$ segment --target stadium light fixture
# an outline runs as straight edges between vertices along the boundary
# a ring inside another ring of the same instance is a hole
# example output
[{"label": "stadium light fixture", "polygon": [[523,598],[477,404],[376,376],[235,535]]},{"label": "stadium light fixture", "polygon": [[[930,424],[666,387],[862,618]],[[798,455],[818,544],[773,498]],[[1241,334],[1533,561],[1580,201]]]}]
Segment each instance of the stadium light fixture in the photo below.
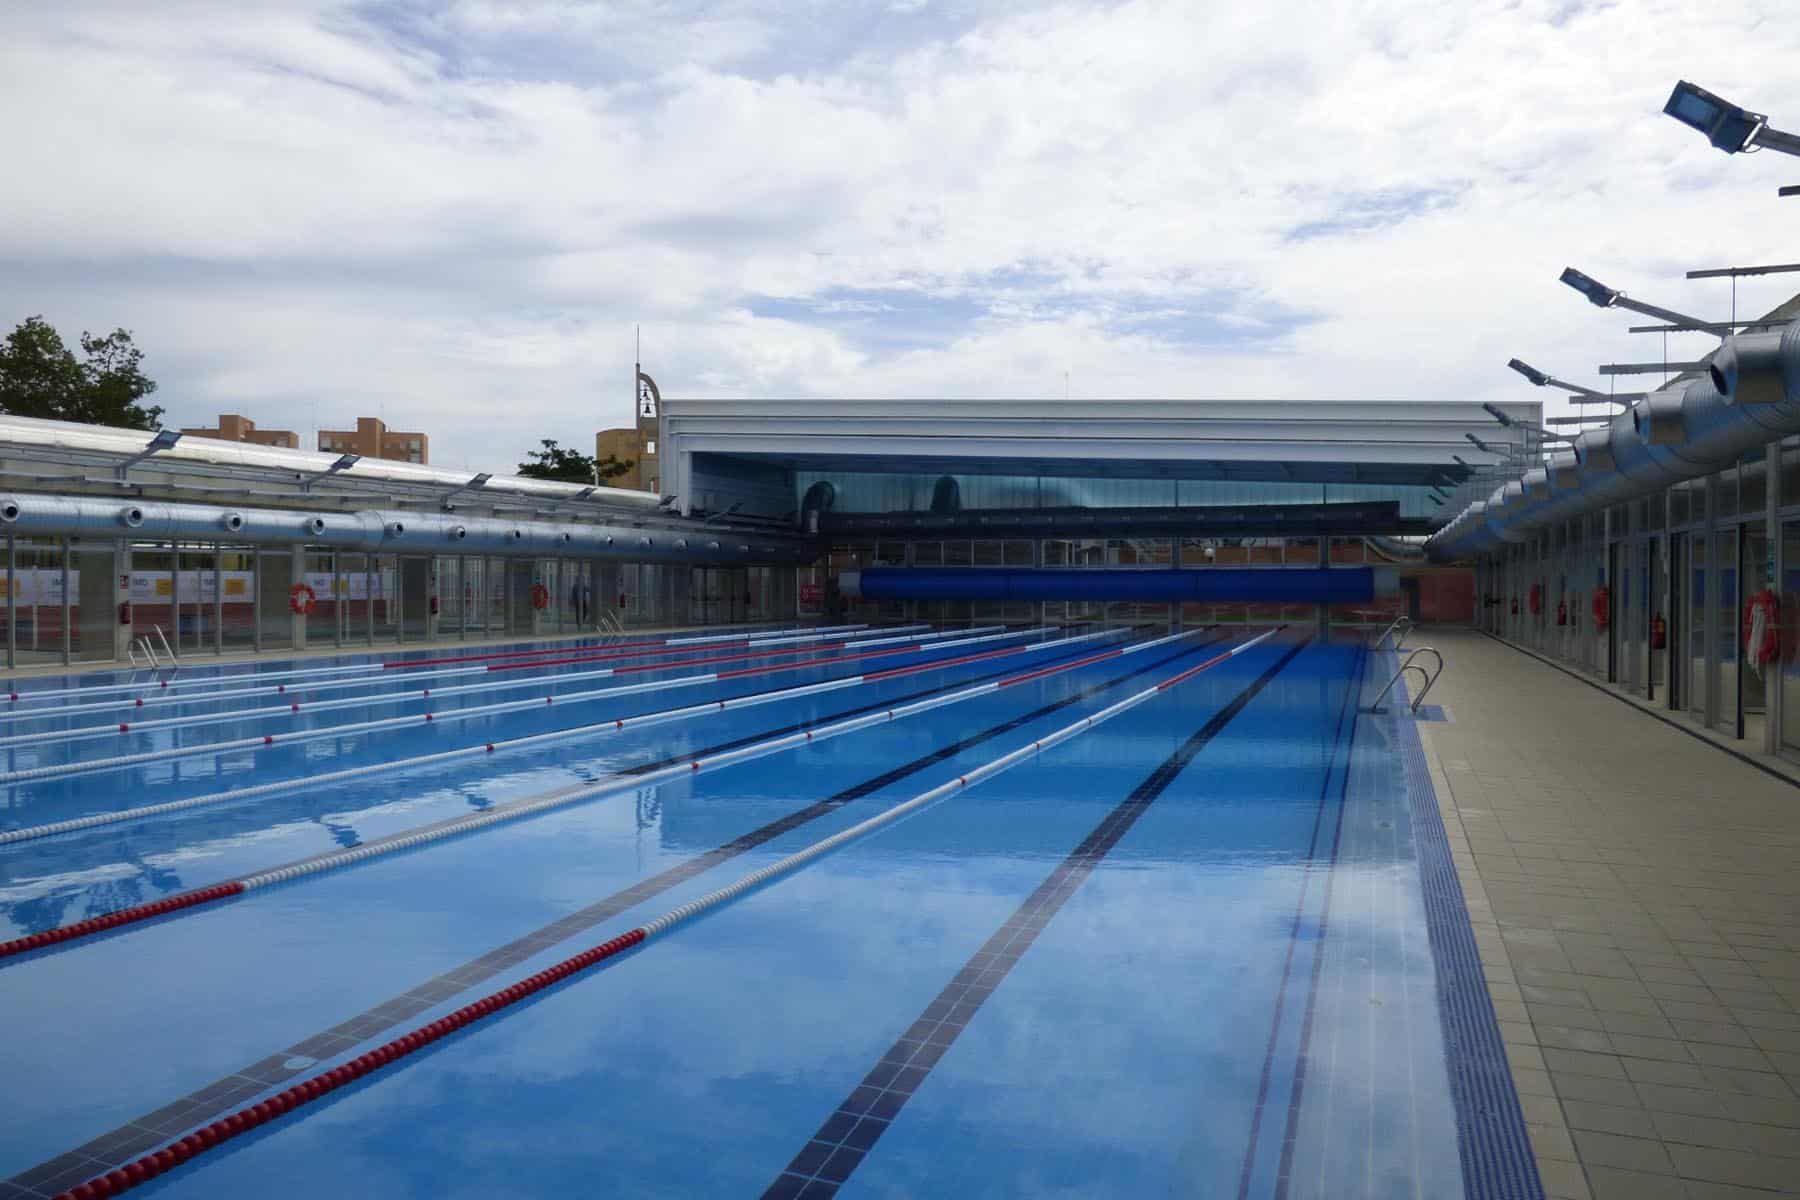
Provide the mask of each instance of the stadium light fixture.
[{"label": "stadium light fixture", "polygon": [[1664,108],[1664,113],[1704,135],[1716,149],[1732,154],[1764,148],[1800,156],[1800,137],[1769,127],[1767,115],[1749,111],[1685,80],[1681,80],[1675,86]]},{"label": "stadium light fixture", "polygon": [[1564,381],[1537,369],[1517,358],[1508,361],[1507,366],[1522,375],[1535,386],[1551,386],[1568,391],[1579,396],[1604,398],[1605,394],[1590,388]]},{"label": "stadium light fixture", "polygon": [[1705,332],[1714,324],[1676,311],[1630,299],[1624,292],[1607,286],[1588,275],[1571,267],[1561,272],[1560,281],[1582,294],[1595,306],[1603,308],[1619,307],[1657,318],[1691,330]]}]

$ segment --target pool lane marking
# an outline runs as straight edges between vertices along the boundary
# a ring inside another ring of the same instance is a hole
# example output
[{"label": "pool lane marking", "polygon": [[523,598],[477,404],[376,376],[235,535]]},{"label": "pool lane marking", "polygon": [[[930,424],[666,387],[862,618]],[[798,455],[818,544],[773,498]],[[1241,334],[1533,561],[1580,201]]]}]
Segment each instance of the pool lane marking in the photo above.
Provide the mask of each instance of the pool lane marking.
[{"label": "pool lane marking", "polygon": [[[300,668],[282,671],[236,671],[227,666],[198,670],[215,670],[216,674],[192,675],[171,680],[37,690],[12,686],[6,698],[26,703],[38,700],[78,695],[88,696],[136,692],[159,694],[189,686],[322,675],[345,674],[361,671],[378,672],[382,665],[379,661],[336,666]],[[641,636],[631,637],[622,642],[602,643],[586,638],[572,639],[560,646],[546,649],[565,650],[585,642],[594,645],[628,646],[661,644],[665,639],[659,635],[653,638]],[[739,637],[759,629],[764,633],[799,632],[805,627],[727,627],[736,631],[716,635],[721,638]],[[317,654],[269,660],[266,664],[316,662],[339,656]],[[812,628],[815,633],[867,628],[863,625]],[[510,644],[541,645],[544,639],[527,640]],[[706,641],[710,638],[681,640]]]},{"label": "pool lane marking", "polygon": [[[762,1195],[763,1200],[794,1200],[816,1179],[835,1189],[848,1179],[990,995],[1085,880],[1181,772],[1312,640],[1310,635],[1294,645],[1144,778],[1123,801],[1109,811],[963,966],[815,1132]],[[1221,659],[1214,659],[1167,682],[1188,678]],[[1168,687],[1157,687],[1140,694],[1142,699],[1161,694]]]},{"label": "pool lane marking", "polygon": [[[737,640],[710,647],[651,647],[548,660],[433,670],[407,676],[407,681],[469,677],[483,678],[496,671],[547,668],[577,663],[653,658],[661,661],[619,667],[614,674],[639,673],[728,660],[710,651],[732,648],[745,648],[736,658],[777,657],[850,647],[863,648],[907,640],[884,629],[855,634],[810,634],[800,638],[785,637],[766,641]],[[393,686],[397,678],[374,674],[357,677],[213,690],[199,693],[158,695],[148,698],[123,696],[111,700],[0,714],[0,725],[12,727],[25,722],[51,720],[82,713],[125,710],[135,713],[151,708],[220,703],[243,696],[319,696],[328,691]],[[975,632],[967,630],[916,633],[929,626],[914,626],[912,640],[929,641]],[[362,699],[374,702],[389,698],[413,698],[410,691],[379,693]],[[231,712],[199,715],[228,720]],[[990,625],[980,631],[997,632],[1006,626]],[[593,677],[589,675],[551,676],[547,679]],[[789,645],[795,641],[822,642],[816,645]],[[433,685],[418,693],[422,696],[433,694]],[[140,722],[133,722],[134,728],[146,727]],[[529,686],[524,682],[508,686]]]},{"label": "pool lane marking", "polygon": [[[237,897],[263,888],[289,882],[575,804],[781,752],[997,691],[1011,684],[1007,678],[963,687],[951,693],[909,703],[879,706],[880,710],[799,732],[769,737],[720,753],[690,756],[654,769],[611,773],[593,781],[570,785],[529,798],[498,805],[478,813],[451,817],[368,841],[357,846],[328,851],[168,897],[0,943],[1,960]],[[1069,670],[1192,636],[1196,629],[1061,663],[1057,671]],[[996,652],[967,656],[965,662],[992,657]]]},{"label": "pool lane marking", "polygon": [[929,628],[928,622],[892,627],[871,627],[865,624],[808,628],[794,627],[754,632],[744,632],[693,638],[660,638],[623,645],[602,643],[591,646],[559,646],[520,651],[456,655],[414,660],[392,660],[376,664],[383,670],[405,670],[417,667],[523,658],[594,653],[599,654],[616,649],[630,649],[638,647],[688,647],[710,645],[752,644],[850,634],[863,631],[884,632]]},{"label": "pool lane marking", "polygon": [[[1339,750],[1346,747],[1344,737],[1346,717],[1350,723],[1350,745],[1354,743],[1356,721],[1354,701],[1360,696],[1364,653],[1359,647],[1355,667],[1341,703],[1323,776],[1300,888],[1270,1022],[1270,1031],[1259,1075],[1259,1080],[1237,1191],[1238,1200],[1248,1200],[1254,1182],[1263,1122],[1274,1077],[1275,1062],[1283,1028],[1288,990],[1316,868],[1334,779],[1339,771]],[[1285,1194],[1297,1106],[1298,1070],[1290,1097],[1289,1119],[1277,1169],[1277,1195]],[[1346,751],[1327,872],[1327,889],[1335,866],[1342,829],[1344,792],[1349,776],[1349,757]],[[1311,940],[1314,947],[1313,985],[1316,990],[1318,968],[1323,959],[1323,922],[1318,935]],[[1305,1028],[1310,1031],[1313,1009],[1309,1000],[1305,1017]]]},{"label": "pool lane marking", "polygon": [[[430,723],[444,723],[542,707],[546,698],[532,698],[328,726],[257,735],[218,742],[206,742],[54,764],[0,773],[0,785],[118,769],[148,763],[327,738]],[[579,692],[549,699],[571,704],[791,670],[808,669],[822,664],[782,664],[729,672],[715,672]],[[935,651],[1031,635],[1036,629],[935,643],[924,648]],[[1012,648],[1004,653],[1031,652],[1042,645],[1124,634],[1126,629],[1111,629]],[[865,673],[831,678],[813,686],[820,690],[861,683]],[[920,669],[930,669],[949,660],[927,660]],[[901,650],[879,652],[885,654],[908,652]]]},{"label": "pool lane marking", "polygon": [[[318,701],[280,703],[211,713],[159,718],[145,721],[112,721],[63,729],[0,736],[0,748],[24,745],[63,744],[158,730],[259,721],[347,709],[387,707],[431,698],[515,690],[547,684],[555,688],[572,683],[657,670],[676,670],[699,665],[737,661],[764,655],[754,652],[709,656],[678,663],[600,669],[508,682],[484,682]],[[867,651],[854,649],[862,643],[845,643],[855,652],[824,655],[787,664],[685,675],[650,686],[685,686],[738,675],[793,670],[970,643],[978,639],[962,635],[958,641],[933,641],[945,635],[935,634],[900,639],[908,644]],[[535,704],[553,700],[568,702],[594,693],[559,694],[555,690],[521,704]],[[989,640],[1022,637],[1049,627],[990,633]]]},{"label": "pool lane marking", "polygon": [[[1337,811],[1326,868],[1324,893],[1316,934],[1312,937],[1314,957],[1297,1052],[1276,1182],[1275,1200],[1287,1200],[1290,1191],[1293,1160],[1304,1093],[1319,990],[1325,958],[1333,898],[1336,890],[1336,868],[1340,853],[1356,732],[1361,715],[1360,709],[1353,701],[1360,698],[1366,648],[1359,645],[1356,665],[1347,688],[1347,706],[1351,713],[1350,729],[1342,747],[1342,775],[1339,782]],[[1300,925],[1297,918],[1292,937],[1297,940]],[[1339,748],[1334,744],[1334,759]]]},{"label": "pool lane marking", "polygon": [[[344,782],[373,775],[435,765],[567,739],[609,734],[632,728],[715,714],[726,709],[747,708],[848,687],[835,680],[828,684],[803,685],[613,719],[526,736],[488,741],[460,748],[153,804],[94,814],[0,832],[0,846],[183,811]],[[940,693],[976,680],[954,681],[891,701],[859,707],[711,747],[700,754],[714,753],[782,733]],[[1029,649],[1053,650],[1087,640],[1094,635],[1035,643]],[[988,659],[986,652],[932,663],[934,670]],[[892,677],[885,671],[858,676],[856,686]],[[993,675],[976,677],[983,680],[1008,674],[1005,668]]]},{"label": "pool lane marking", "polygon": [[[168,1141],[204,1120],[292,1078],[303,1068],[288,1064],[333,1057],[575,935],[814,820],[970,748],[1118,686],[1223,640],[1220,635],[981,731],[842,791],[644,880],[414,988],[362,1014],[252,1064],[193,1093],[13,1178],[14,1185],[29,1187],[23,1180],[57,1178],[83,1165],[91,1175],[111,1174],[125,1159]],[[116,1194],[111,1191],[89,1191],[88,1196]],[[1154,694],[1154,689],[1138,693],[1140,699]],[[314,1079],[329,1079],[330,1070]],[[1035,740],[1034,749],[1050,739]],[[62,1194],[76,1197],[78,1188]]]}]

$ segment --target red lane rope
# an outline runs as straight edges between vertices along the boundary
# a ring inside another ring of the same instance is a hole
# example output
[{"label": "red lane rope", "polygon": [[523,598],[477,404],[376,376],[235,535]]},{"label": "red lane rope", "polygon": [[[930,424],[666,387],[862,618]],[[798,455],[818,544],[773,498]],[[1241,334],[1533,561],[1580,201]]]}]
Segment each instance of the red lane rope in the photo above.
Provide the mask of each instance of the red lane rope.
[{"label": "red lane rope", "polygon": [[[528,651],[500,652],[446,656],[416,660],[385,660],[381,665],[384,670],[401,670],[419,667],[505,659],[522,658],[571,653],[572,647],[558,647]],[[610,648],[610,652],[623,656],[638,652],[652,653],[666,644],[666,639],[654,639]],[[596,647],[596,654],[601,651]]]},{"label": "red lane rope", "polygon": [[1061,664],[1056,664],[1002,680],[995,686],[1003,688],[1030,681],[1062,670],[1075,668],[1121,656],[1125,651],[1121,648],[1115,648]]},{"label": "red lane rope", "polygon": [[[953,664],[948,661],[939,660],[930,662],[866,673],[859,677],[864,683],[901,677]],[[983,661],[998,657],[1020,653],[1032,648],[1030,644],[996,649],[973,654],[954,660],[954,665]]]},{"label": "red lane rope", "polygon": [[[240,895],[247,890],[241,882],[234,881],[180,893],[59,928],[0,942],[0,960],[182,910]],[[1043,643],[1029,643],[846,677],[867,683],[1021,653]],[[761,673],[777,673],[809,664],[801,663],[748,668],[738,671],[717,673],[719,679]],[[835,658],[834,662],[921,649],[916,645]],[[1068,669],[1094,659],[1084,659],[1074,662],[1055,665],[1055,669]],[[1036,678],[1042,671],[1000,682],[999,687],[1024,678]],[[717,702],[722,712],[735,697]],[[265,734],[264,744],[273,744],[273,737]],[[426,713],[423,720],[430,721],[433,714]]]},{"label": "red lane rope", "polygon": [[180,893],[155,901],[0,943],[0,959],[9,957],[168,914],[180,910],[241,894],[246,890],[242,883],[231,882]]},{"label": "red lane rope", "polygon": [[59,1194],[56,1200],[97,1200],[126,1192],[185,1162],[414,1053],[467,1026],[502,1011],[555,984],[587,970],[645,941],[646,932],[640,927],[559,962],[511,986],[473,1002],[336,1067],[297,1083],[268,1098],[217,1120],[167,1146]]},{"label": "red lane rope", "polygon": [[[829,642],[813,646],[742,650],[728,654],[714,654],[715,650],[739,648],[747,643],[737,643],[693,649],[687,652],[705,655],[701,657],[670,659],[666,661],[613,668],[617,674],[668,669],[676,667],[763,657],[773,657],[844,648],[847,642]],[[485,669],[489,672],[497,672],[589,663],[606,656],[590,656],[583,655],[556,659],[545,659],[522,663],[491,664]],[[661,654],[675,654],[681,652],[672,650]]]}]

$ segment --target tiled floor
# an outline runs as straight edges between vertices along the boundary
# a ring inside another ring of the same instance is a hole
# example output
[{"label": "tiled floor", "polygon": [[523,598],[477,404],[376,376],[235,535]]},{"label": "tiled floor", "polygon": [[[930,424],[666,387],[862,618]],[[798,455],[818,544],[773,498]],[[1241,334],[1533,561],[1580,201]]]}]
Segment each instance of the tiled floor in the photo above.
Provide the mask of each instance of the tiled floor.
[{"label": "tiled floor", "polygon": [[1448,666],[1431,697],[1454,714],[1450,723],[1419,723],[1548,1196],[1579,1200],[1737,1200],[1800,1192],[1800,787],[1763,773],[1512,648],[1473,632],[1432,629],[1408,638],[1443,650]]}]

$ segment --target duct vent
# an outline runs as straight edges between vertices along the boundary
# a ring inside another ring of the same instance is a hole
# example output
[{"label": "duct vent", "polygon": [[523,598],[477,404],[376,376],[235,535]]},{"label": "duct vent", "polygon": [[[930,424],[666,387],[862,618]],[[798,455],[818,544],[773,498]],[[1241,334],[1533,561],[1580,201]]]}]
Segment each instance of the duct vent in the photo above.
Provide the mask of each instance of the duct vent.
[{"label": "duct vent", "polygon": [[121,524],[128,528],[138,528],[143,524],[145,517],[143,509],[136,506],[129,506],[120,510],[119,517]]}]

